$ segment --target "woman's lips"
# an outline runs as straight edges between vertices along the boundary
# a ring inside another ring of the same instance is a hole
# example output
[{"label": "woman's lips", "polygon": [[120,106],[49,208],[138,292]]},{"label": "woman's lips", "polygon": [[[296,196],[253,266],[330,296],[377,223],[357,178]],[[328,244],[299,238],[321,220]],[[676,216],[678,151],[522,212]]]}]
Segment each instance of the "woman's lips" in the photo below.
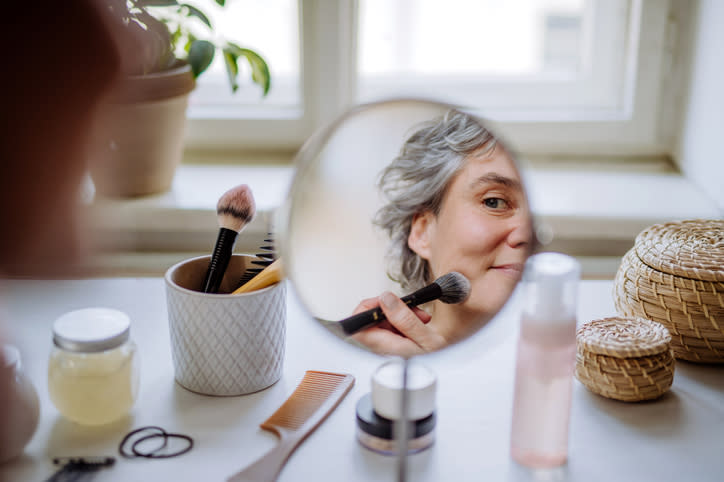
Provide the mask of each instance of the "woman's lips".
[{"label": "woman's lips", "polygon": [[510,276],[516,279],[520,278],[523,270],[524,265],[521,263],[509,263],[507,264],[501,264],[492,266],[491,268],[506,275]]}]

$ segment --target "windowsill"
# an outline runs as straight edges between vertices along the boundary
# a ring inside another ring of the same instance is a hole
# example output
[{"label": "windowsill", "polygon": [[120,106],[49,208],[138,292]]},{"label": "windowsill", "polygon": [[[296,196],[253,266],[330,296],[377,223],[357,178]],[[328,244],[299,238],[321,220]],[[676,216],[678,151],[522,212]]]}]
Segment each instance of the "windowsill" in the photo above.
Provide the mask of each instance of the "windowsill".
[{"label": "windowsill", "polygon": [[117,199],[97,198],[89,205],[91,224],[96,230],[96,238],[103,254],[91,260],[90,271],[106,274],[158,275],[177,261],[211,252],[219,229],[216,214],[216,206],[219,196],[230,188],[240,184],[248,184],[253,191],[256,208],[256,216],[244,229],[235,244],[235,252],[257,254],[272,227],[274,212],[284,199],[293,175],[293,168],[288,165],[197,165],[183,164],[177,171],[170,191],[162,194],[132,199]]},{"label": "windowsill", "polygon": [[[613,165],[609,163],[589,163],[581,168],[581,163],[533,162],[523,171],[540,235],[553,237],[545,249],[565,252],[580,257],[584,262],[584,272],[589,277],[608,277],[612,275],[620,259],[640,231],[651,224],[679,219],[722,217],[722,212],[692,182],[664,163]],[[93,259],[91,268],[103,274],[161,275],[169,265],[190,256],[206,254],[211,251],[218,230],[215,209],[219,195],[232,186],[243,183],[251,186],[256,201],[257,215],[237,240],[235,252],[256,253],[272,227],[274,211],[285,198],[295,170],[289,165],[185,165],[179,168],[170,193],[129,200],[98,199],[92,203],[90,209],[106,254]]]}]

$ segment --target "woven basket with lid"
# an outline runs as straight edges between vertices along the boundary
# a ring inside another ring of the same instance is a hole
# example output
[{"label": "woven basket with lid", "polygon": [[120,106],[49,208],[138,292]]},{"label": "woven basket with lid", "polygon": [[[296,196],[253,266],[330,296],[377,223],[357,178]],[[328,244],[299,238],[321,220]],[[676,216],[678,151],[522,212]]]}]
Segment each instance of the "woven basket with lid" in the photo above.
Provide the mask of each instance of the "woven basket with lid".
[{"label": "woven basket with lid", "polygon": [[670,346],[671,337],[668,331],[662,324],[641,318],[611,317],[585,323],[577,330],[576,378],[591,391],[605,397],[628,402],[634,402],[658,398],[670,388],[673,381],[675,360]]},{"label": "woven basket with lid", "polygon": [[707,363],[724,363],[724,220],[690,220],[654,225],[641,232],[637,237],[634,246],[624,257],[617,273],[614,285],[614,303],[619,314],[626,316],[637,316],[660,322],[670,331],[672,338],[671,344],[676,357],[685,360]]}]

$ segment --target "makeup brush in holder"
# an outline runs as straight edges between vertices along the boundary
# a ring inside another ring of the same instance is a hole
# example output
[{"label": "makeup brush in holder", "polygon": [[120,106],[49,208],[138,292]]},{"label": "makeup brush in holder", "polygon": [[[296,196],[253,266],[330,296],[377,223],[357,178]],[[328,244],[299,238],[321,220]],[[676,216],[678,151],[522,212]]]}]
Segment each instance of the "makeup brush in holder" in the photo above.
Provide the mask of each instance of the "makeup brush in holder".
[{"label": "makeup brush in holder", "polygon": [[250,188],[246,185],[240,185],[224,192],[217,205],[217,217],[220,228],[215,246],[201,290],[205,293],[217,293],[232,254],[234,244],[238,234],[251,220],[255,213],[255,202]]}]

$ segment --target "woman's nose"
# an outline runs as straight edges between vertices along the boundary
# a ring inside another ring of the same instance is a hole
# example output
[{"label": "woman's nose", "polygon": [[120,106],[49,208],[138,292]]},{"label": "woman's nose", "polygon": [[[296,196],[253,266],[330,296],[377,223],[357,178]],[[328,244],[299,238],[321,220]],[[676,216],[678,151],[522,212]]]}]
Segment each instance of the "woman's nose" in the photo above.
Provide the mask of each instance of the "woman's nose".
[{"label": "woman's nose", "polygon": [[506,239],[507,243],[514,248],[518,248],[528,246],[532,246],[533,238],[533,229],[531,217],[528,213],[522,213],[518,216],[514,216],[511,220],[511,228]]}]

